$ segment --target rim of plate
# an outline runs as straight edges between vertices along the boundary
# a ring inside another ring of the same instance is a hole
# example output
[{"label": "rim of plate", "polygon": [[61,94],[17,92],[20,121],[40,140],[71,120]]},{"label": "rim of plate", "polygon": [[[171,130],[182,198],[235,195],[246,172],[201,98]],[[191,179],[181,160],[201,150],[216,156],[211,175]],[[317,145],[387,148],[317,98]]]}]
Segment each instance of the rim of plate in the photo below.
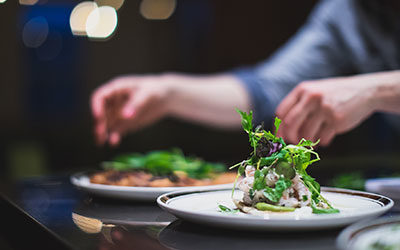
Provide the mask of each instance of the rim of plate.
[{"label": "rim of plate", "polygon": [[81,178],[88,178],[90,171],[79,172],[74,174],[70,176],[70,180],[72,184],[78,187],[92,189],[110,191],[108,190],[123,191],[130,191],[153,192],[171,192],[187,190],[199,189],[203,190],[212,189],[217,189],[226,188],[231,185],[233,185],[232,183],[224,184],[213,185],[197,186],[191,186],[181,187],[177,186],[173,187],[151,187],[129,186],[124,186],[112,185],[92,183],[88,182],[87,184],[82,182]]},{"label": "rim of plate", "polygon": [[[227,188],[220,188],[222,189],[206,190],[191,190],[175,191],[163,194],[158,197],[157,200],[158,205],[170,212],[170,210],[174,210],[183,213],[193,215],[203,215],[209,218],[221,218],[221,216],[212,214],[205,212],[200,211],[192,212],[185,209],[177,208],[172,208],[168,206],[173,199],[181,196],[190,195],[198,193],[215,192],[232,190]],[[348,189],[329,187],[321,187],[321,191],[327,192],[348,195],[353,195],[365,198],[373,201],[381,206],[380,208],[375,210],[375,211],[379,210],[383,213],[387,211],[392,208],[394,204],[393,200],[385,196],[377,194],[361,191]],[[319,221],[325,219],[329,220],[333,218],[337,218],[337,214],[327,214],[322,218],[315,217],[311,218],[303,218],[294,220],[290,219],[283,219],[281,218],[277,219],[271,218],[263,220],[274,221],[296,221],[295,224],[302,222],[309,221],[307,222],[315,221]],[[232,218],[236,218],[236,220],[249,221],[260,221],[260,216],[254,216],[250,215],[247,217],[240,217],[233,215],[225,214],[224,217],[229,219]],[[369,214],[373,214],[370,210],[366,210],[359,213],[355,216],[361,216]]]},{"label": "rim of plate", "polygon": [[336,244],[338,248],[343,250],[350,249],[351,245],[352,245],[354,240],[361,234],[369,230],[383,226],[398,223],[400,223],[400,215],[396,215],[398,216],[390,217],[384,217],[376,219],[367,219],[354,224],[342,230],[338,237],[337,236]]}]

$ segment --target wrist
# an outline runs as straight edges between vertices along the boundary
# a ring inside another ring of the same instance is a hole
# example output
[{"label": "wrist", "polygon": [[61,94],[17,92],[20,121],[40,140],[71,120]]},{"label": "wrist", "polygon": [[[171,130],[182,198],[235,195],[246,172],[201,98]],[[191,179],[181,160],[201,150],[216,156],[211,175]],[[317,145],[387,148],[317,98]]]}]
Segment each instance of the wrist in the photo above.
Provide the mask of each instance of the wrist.
[{"label": "wrist", "polygon": [[371,102],[374,108],[373,112],[392,112],[399,113],[398,108],[400,104],[400,71],[394,71],[390,72],[378,73],[374,81],[374,89],[372,94],[372,98]]},{"label": "wrist", "polygon": [[180,102],[181,98],[181,94],[182,90],[181,91],[182,81],[182,76],[178,74],[174,73],[164,73],[159,76],[159,80],[166,92],[164,104],[165,114],[168,116],[175,116],[177,111],[177,106],[179,102],[181,106],[183,102]]}]

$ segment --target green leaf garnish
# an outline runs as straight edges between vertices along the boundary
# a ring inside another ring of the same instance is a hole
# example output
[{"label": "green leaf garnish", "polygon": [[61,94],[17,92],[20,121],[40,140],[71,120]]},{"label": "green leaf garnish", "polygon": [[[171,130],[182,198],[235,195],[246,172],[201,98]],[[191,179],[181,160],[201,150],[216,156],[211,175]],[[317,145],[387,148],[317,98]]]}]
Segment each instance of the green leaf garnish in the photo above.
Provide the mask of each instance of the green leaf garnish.
[{"label": "green leaf garnish", "polygon": [[[274,134],[269,131],[265,131],[261,126],[257,126],[254,130],[252,121],[253,117],[252,111],[248,113],[236,109],[242,119],[241,123],[243,128],[249,136],[249,141],[253,151],[248,159],[231,167],[232,168],[240,166],[238,170],[238,176],[243,174],[245,166],[250,165],[256,168],[254,179],[253,186],[250,190],[250,198],[254,198],[254,191],[262,191],[265,197],[273,203],[277,203],[282,196],[283,192],[292,185],[291,179],[298,174],[301,180],[311,193],[311,202],[313,213],[336,213],[340,211],[334,208],[321,194],[320,185],[316,182],[314,178],[307,174],[306,169],[312,164],[320,160],[318,153],[314,151],[314,147],[319,143],[319,140],[315,142],[302,138],[297,145],[287,145],[282,138],[276,136],[282,121],[277,116],[274,121],[275,130]],[[266,185],[265,177],[272,168],[281,178],[275,183],[275,187],[270,187]],[[303,201],[308,201],[308,196],[302,197]],[[329,209],[322,209],[318,206],[327,206]]]},{"label": "green leaf garnish", "polygon": [[279,202],[282,196],[284,191],[289,188],[292,184],[291,180],[281,177],[275,184],[275,188],[271,188],[267,186],[265,188],[263,192],[264,196],[272,202],[275,203]]},{"label": "green leaf garnish", "polygon": [[281,122],[281,120],[277,117],[276,116],[274,121],[275,131],[275,136],[276,136],[280,126]]},{"label": "green leaf garnish", "polygon": [[329,208],[323,209],[325,208],[320,208],[316,207],[314,203],[312,201],[311,206],[313,213],[318,214],[331,214],[338,213],[341,212],[337,209],[333,208]]},{"label": "green leaf garnish", "polygon": [[221,204],[218,205],[218,206],[220,210],[220,212],[229,213],[236,213],[240,210],[238,209],[232,209],[228,207]]}]

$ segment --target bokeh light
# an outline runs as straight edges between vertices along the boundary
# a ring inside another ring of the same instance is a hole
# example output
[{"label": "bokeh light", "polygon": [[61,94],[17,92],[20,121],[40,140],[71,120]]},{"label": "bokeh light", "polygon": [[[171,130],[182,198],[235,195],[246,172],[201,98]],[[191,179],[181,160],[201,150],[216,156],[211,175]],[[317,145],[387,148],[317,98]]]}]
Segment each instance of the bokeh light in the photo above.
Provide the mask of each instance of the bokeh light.
[{"label": "bokeh light", "polygon": [[0,0],[0,3],[2,3],[6,2],[6,0]]},{"label": "bokeh light", "polygon": [[96,2],[98,6],[110,6],[117,10],[119,10],[122,6],[124,2],[124,0],[95,0],[95,2]]},{"label": "bokeh light", "polygon": [[84,2],[79,3],[73,10],[70,16],[70,24],[71,30],[74,35],[79,35],[83,36],[86,35],[86,24],[89,14],[96,9],[97,9],[97,4],[93,2],[88,1],[84,1]]},{"label": "bokeh light", "polygon": [[174,13],[176,6],[176,0],[142,0],[141,4],[140,5],[140,12],[143,17],[147,19],[154,20],[163,20],[167,19]]},{"label": "bokeh light", "polygon": [[23,42],[27,47],[32,48],[37,48],[43,44],[46,40],[48,36],[49,30],[49,26],[47,21],[44,17],[40,16],[32,19],[27,22],[24,26],[22,33],[22,38]]},{"label": "bokeh light", "polygon": [[39,0],[19,0],[19,3],[22,5],[36,5],[34,4],[38,3]]},{"label": "bokeh light", "polygon": [[116,29],[118,21],[117,12],[113,7],[109,6],[101,6],[101,7],[94,9],[89,15],[86,22],[86,32],[88,37],[93,38],[102,39],[110,37]]}]

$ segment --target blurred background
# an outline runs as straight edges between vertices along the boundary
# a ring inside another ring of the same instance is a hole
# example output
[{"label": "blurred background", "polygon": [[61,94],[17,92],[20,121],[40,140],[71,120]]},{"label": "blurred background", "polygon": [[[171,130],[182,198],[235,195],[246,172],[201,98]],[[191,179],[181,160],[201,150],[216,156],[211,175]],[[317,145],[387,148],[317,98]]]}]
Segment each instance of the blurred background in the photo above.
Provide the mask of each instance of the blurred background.
[{"label": "blurred background", "polygon": [[[100,162],[123,152],[145,152],[150,150],[180,147],[187,155],[196,155],[208,160],[231,164],[246,158],[250,150],[247,135],[240,131],[224,131],[199,126],[171,119],[164,120],[125,138],[118,148],[96,147],[94,140],[89,102],[92,91],[103,83],[120,74],[147,74],[171,71],[194,73],[207,73],[227,71],[240,66],[253,64],[266,58],[289,38],[303,23],[317,1],[313,0],[294,1],[288,0],[275,1],[201,0],[108,0],[86,1],[64,0],[0,0],[0,180],[15,180],[32,176],[62,174],[97,168]],[[328,183],[332,176],[342,173],[360,173],[367,176],[394,175],[400,172],[399,135],[388,125],[382,122],[378,113],[358,128],[335,139],[331,146],[317,149],[323,160],[310,172],[324,183]]]}]

